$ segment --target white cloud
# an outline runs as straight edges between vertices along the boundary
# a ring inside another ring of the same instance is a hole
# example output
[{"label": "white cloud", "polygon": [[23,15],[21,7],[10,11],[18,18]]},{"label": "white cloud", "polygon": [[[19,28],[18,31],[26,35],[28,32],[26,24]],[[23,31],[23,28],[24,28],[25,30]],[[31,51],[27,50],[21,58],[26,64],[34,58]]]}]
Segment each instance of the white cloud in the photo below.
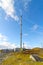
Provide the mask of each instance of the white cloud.
[{"label": "white cloud", "polygon": [[17,46],[13,43],[12,45],[11,43],[6,41],[7,42],[3,41],[4,42],[0,43],[1,48],[0,49],[2,48],[3,49],[15,49],[16,47]]},{"label": "white cloud", "polygon": [[17,15],[16,16],[16,11],[14,5],[14,0],[0,0],[0,7],[5,11],[6,15],[5,18],[7,16],[8,17],[9,16],[13,18],[14,20],[18,21],[19,19]]},{"label": "white cloud", "polygon": [[24,35],[25,37],[29,35],[27,34],[26,32]]},{"label": "white cloud", "polygon": [[0,49],[13,49],[14,47],[14,50],[17,46],[16,47],[15,43],[12,43],[8,42],[7,36],[4,35],[0,33]]},{"label": "white cloud", "polygon": [[26,10],[28,5],[32,0],[22,0],[24,5],[24,9]]},{"label": "white cloud", "polygon": [[32,30],[35,31],[37,30],[39,26],[36,24],[34,26],[33,24]]},{"label": "white cloud", "polygon": [[7,41],[7,37],[4,35],[0,33],[0,40],[5,41]]}]

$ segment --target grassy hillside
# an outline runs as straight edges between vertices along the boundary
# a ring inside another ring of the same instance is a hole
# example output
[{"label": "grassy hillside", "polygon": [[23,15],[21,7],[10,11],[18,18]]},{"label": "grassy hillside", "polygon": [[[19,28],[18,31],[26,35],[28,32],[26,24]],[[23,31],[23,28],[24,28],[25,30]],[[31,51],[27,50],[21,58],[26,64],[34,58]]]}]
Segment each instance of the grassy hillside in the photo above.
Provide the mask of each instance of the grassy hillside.
[{"label": "grassy hillside", "polygon": [[35,62],[30,59],[30,54],[17,53],[16,51],[16,53],[12,53],[7,59],[3,61],[1,65],[43,65],[43,63],[41,62]]},{"label": "grassy hillside", "polygon": [[2,51],[3,50],[0,50],[0,54]]},{"label": "grassy hillside", "polygon": [[31,49],[38,53],[39,56],[43,58],[43,48],[35,48]]}]

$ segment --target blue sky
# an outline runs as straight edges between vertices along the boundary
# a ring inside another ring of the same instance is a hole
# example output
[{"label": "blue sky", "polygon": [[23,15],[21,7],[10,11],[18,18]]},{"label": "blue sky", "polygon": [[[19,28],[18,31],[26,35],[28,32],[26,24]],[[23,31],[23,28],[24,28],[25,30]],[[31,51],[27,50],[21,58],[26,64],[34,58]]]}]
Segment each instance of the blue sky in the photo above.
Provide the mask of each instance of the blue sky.
[{"label": "blue sky", "polygon": [[28,48],[39,47],[43,47],[43,0],[0,0],[0,48],[12,48],[19,47],[20,43],[20,16],[22,13],[22,43],[25,43],[25,47]]}]

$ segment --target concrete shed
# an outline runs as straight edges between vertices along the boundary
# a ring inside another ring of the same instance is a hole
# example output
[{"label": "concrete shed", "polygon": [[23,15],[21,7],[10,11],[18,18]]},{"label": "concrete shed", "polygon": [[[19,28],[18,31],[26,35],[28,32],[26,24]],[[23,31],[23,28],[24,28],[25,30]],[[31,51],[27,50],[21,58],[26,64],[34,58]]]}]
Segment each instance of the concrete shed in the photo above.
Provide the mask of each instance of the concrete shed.
[{"label": "concrete shed", "polygon": [[30,58],[34,61],[43,62],[43,58],[40,58],[37,54],[34,54],[30,55]]}]

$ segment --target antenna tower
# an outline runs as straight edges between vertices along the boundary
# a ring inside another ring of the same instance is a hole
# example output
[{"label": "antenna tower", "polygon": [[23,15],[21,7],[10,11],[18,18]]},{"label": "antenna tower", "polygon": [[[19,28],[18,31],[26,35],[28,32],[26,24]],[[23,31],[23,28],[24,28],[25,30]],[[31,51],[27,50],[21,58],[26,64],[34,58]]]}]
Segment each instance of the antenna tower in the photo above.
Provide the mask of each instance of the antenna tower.
[{"label": "antenna tower", "polygon": [[22,50],[22,16],[20,16],[20,47]]}]

